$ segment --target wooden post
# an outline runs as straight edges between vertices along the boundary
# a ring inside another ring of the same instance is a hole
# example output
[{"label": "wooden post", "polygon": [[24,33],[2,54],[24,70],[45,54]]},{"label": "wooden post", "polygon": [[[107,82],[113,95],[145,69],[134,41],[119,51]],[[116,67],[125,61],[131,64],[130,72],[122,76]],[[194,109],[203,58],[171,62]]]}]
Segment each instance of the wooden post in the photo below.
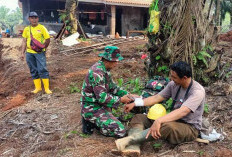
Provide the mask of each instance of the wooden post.
[{"label": "wooden post", "polygon": [[112,36],[114,37],[115,36],[116,26],[116,6],[111,6],[111,31],[110,31]]}]

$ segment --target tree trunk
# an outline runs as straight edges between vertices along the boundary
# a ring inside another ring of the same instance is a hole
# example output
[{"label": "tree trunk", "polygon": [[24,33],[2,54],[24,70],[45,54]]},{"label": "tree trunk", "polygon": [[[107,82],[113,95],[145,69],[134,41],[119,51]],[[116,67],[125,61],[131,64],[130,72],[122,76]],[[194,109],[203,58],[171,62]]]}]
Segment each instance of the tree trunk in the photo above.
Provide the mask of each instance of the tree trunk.
[{"label": "tree trunk", "polygon": [[77,31],[77,24],[78,26],[77,21],[76,12],[78,5],[78,0],[66,0],[66,4],[65,7],[68,19],[69,20],[70,20],[71,31],[70,29],[71,34],[76,33]]},{"label": "tree trunk", "polygon": [[214,0],[211,0],[210,3],[208,12],[207,19],[209,19],[211,10],[212,5]]},{"label": "tree trunk", "polygon": [[219,26],[220,24],[220,7],[221,9],[220,5],[221,7],[220,1],[221,3],[221,0],[217,0],[216,3],[216,25]]},{"label": "tree trunk", "polygon": [[[146,64],[148,68],[148,74],[151,79],[155,75],[168,76],[168,72],[167,67],[175,62],[180,61],[184,61],[190,64],[193,70],[193,76],[197,81],[204,82],[201,80],[206,80],[205,84],[209,83],[210,79],[208,74],[206,75],[205,71],[209,69],[209,64],[214,54],[210,43],[216,41],[213,37],[213,32],[211,27],[210,22],[204,14],[204,7],[202,4],[204,0],[159,0],[160,18],[160,31],[156,34],[148,34],[149,40],[148,49],[150,53],[149,58]],[[212,56],[208,55],[212,53]]]}]

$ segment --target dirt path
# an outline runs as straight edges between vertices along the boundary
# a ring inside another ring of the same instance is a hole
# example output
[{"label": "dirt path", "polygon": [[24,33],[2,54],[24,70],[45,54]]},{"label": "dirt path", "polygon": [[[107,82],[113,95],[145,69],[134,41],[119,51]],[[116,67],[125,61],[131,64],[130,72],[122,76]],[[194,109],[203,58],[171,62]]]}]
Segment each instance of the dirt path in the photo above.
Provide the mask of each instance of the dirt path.
[{"label": "dirt path", "polygon": [[[79,93],[70,94],[70,84],[74,84],[80,90],[82,82],[89,67],[99,59],[96,55],[100,52],[92,52],[91,54],[71,56],[67,57],[56,53],[52,54],[48,59],[48,67],[51,78],[51,89],[54,91],[52,95],[39,94],[37,95],[31,95],[29,90],[33,89],[33,84],[25,62],[21,62],[16,58],[17,62],[20,63],[20,67],[9,65],[6,59],[0,72],[1,79],[4,74],[8,80],[4,79],[1,83],[0,96],[1,107],[0,122],[0,156],[6,157],[13,156],[31,156],[35,157],[42,156],[75,156],[87,157],[91,156],[100,157],[105,157],[116,156],[110,152],[115,148],[114,142],[115,138],[105,137],[101,135],[95,130],[93,135],[86,137],[81,133],[81,126],[80,105],[79,101],[80,97]],[[226,139],[222,142],[211,143],[207,145],[195,142],[185,143],[177,146],[173,146],[165,142],[159,141],[146,143],[142,147],[142,156],[153,157],[165,153],[163,156],[175,156],[186,157],[204,156],[206,157],[215,156],[219,157],[232,156],[232,124],[231,126],[232,119],[231,96],[212,96],[212,89],[207,89],[207,103],[210,104],[210,114],[206,115],[212,121],[215,127],[222,128],[227,135]],[[144,64],[140,57],[144,51],[143,46],[146,42],[144,41],[136,41],[136,42],[118,45],[121,50],[125,60],[119,64],[117,68],[111,72],[115,80],[122,77],[125,80],[137,77],[145,77]],[[161,147],[154,150],[152,146],[155,143],[162,143]],[[17,69],[5,75],[6,70],[10,67]],[[4,49],[7,49],[6,44]]]}]

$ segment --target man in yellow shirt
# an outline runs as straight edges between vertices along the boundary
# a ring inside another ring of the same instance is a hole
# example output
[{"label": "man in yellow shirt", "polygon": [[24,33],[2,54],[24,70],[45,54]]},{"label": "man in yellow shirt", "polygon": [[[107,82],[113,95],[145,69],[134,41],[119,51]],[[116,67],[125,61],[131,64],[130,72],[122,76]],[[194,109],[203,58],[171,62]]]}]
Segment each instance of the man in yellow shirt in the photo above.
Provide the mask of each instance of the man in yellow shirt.
[{"label": "man in yellow shirt", "polygon": [[[46,28],[42,25],[38,23],[39,19],[38,14],[35,12],[31,12],[29,13],[29,17],[28,19],[30,23],[30,25],[25,28],[22,35],[23,36],[22,49],[22,55],[21,59],[23,60],[25,56],[25,49],[26,51],[26,60],[35,86],[35,90],[31,92],[35,94],[42,90],[41,85],[41,78],[44,85],[45,92],[48,94],[52,93],[49,88],[49,73],[46,66],[46,54],[45,56],[46,49],[49,45],[50,41],[50,37],[48,32]],[[36,39],[39,42],[44,45],[44,48],[39,51],[32,48],[32,44],[34,44],[32,38]]]}]

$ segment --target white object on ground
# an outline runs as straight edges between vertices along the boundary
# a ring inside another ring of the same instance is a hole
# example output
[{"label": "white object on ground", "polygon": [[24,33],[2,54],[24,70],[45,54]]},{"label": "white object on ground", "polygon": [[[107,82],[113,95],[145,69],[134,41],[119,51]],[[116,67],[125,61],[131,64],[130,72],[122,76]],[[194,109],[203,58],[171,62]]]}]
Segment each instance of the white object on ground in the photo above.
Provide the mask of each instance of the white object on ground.
[{"label": "white object on ground", "polygon": [[56,35],[57,33],[56,32],[51,30],[52,31],[47,32],[51,35]]},{"label": "white object on ground", "polygon": [[79,38],[80,34],[78,32],[76,33],[75,33],[66,38],[62,40],[63,45],[68,46],[72,46],[73,45],[78,44],[80,43],[76,40]]},{"label": "white object on ground", "polygon": [[223,140],[224,138],[225,137],[221,134],[219,132],[218,134],[214,128],[211,133],[208,134],[210,135],[207,135],[202,132],[200,132],[202,140],[203,139],[205,139],[210,141],[211,142],[219,140]]}]

